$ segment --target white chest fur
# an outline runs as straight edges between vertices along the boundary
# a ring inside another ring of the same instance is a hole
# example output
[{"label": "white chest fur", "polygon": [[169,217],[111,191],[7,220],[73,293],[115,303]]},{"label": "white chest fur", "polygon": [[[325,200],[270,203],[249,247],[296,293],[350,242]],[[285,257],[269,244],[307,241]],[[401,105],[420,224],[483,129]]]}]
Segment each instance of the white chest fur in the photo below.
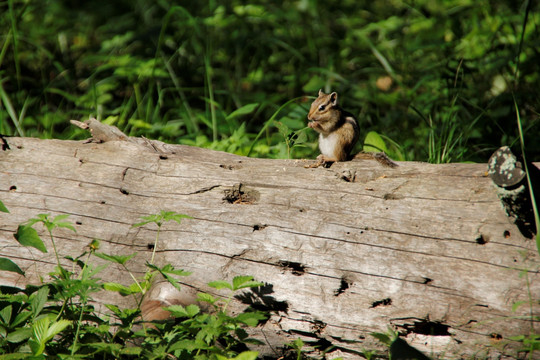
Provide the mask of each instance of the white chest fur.
[{"label": "white chest fur", "polygon": [[337,148],[338,144],[338,136],[337,132],[333,132],[325,136],[325,135],[321,134],[319,136],[319,147],[321,154],[322,154],[327,157],[331,158],[335,158],[336,157],[335,150]]}]

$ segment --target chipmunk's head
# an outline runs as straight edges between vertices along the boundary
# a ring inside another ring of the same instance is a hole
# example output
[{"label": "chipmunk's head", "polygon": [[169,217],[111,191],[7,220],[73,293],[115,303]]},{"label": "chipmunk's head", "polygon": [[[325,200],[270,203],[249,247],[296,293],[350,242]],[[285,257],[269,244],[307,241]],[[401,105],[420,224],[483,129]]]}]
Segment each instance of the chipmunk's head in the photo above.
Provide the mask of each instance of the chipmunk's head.
[{"label": "chipmunk's head", "polygon": [[338,95],[335,91],[329,94],[325,94],[322,90],[319,90],[318,96],[311,105],[309,113],[308,112],[309,127],[320,133],[328,132],[339,120],[340,116],[340,111],[338,107]]}]

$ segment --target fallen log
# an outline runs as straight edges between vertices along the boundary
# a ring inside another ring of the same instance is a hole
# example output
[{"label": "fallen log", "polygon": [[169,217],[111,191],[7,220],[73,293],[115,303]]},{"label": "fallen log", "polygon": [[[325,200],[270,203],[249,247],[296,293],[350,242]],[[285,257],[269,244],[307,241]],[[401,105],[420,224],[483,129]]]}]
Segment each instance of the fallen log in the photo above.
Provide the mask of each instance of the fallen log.
[{"label": "fallen log", "polygon": [[[509,337],[527,333],[538,324],[540,284],[539,257],[533,240],[524,236],[505,214],[484,164],[432,164],[402,161],[397,168],[387,168],[374,161],[358,160],[333,164],[330,168],[304,168],[311,161],[255,159],[199,148],[117,136],[116,140],[94,143],[26,138],[6,138],[0,157],[0,199],[11,212],[0,216],[0,257],[9,257],[26,271],[26,278],[13,273],[1,273],[0,285],[20,286],[38,283],[55,266],[55,256],[19,246],[12,237],[19,224],[40,213],[69,214],[77,233],[61,228],[56,233],[60,255],[80,255],[92,239],[102,239],[102,252],[113,254],[139,253],[129,265],[135,274],[142,275],[151,255],[157,228],[151,224],[133,227],[144,216],[166,210],[192,216],[179,224],[172,222],[163,225],[156,253],[157,265],[170,264],[194,273],[184,280],[184,294],[175,294],[163,283],[156,284],[149,299],[166,304],[169,296],[183,303],[193,301],[196,291],[213,291],[205,285],[210,281],[250,274],[267,285],[236,298],[236,310],[251,304],[271,312],[271,319],[253,333],[268,345],[253,348],[277,359],[284,344],[299,337],[312,345],[332,349],[328,357],[356,358],[365,349],[381,349],[381,345],[370,333],[387,331],[390,326],[412,345],[430,356],[449,358],[519,358],[518,345]],[[111,265],[102,276],[106,280],[130,284],[130,276]],[[131,306],[132,299],[102,292],[96,302]],[[521,300],[527,304],[512,312],[512,306]]]}]

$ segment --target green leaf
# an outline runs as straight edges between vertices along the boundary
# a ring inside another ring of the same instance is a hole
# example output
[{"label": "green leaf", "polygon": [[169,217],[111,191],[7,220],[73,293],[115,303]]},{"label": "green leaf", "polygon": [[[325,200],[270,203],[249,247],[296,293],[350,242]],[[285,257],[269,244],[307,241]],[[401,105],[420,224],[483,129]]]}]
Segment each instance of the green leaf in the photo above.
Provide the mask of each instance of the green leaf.
[{"label": "green leaf", "polygon": [[197,305],[191,304],[187,306],[186,309],[187,312],[189,317],[193,317],[199,313],[200,312],[200,308]]},{"label": "green leaf", "polygon": [[182,269],[176,269],[170,264],[168,264],[160,268],[154,266],[154,269],[159,271],[163,273],[176,275],[179,276],[188,276],[192,274],[192,272],[186,271]]},{"label": "green leaf", "polygon": [[172,265],[168,264],[161,268],[147,262],[146,266],[153,270],[155,270],[159,272],[166,280],[178,290],[181,291],[181,288],[177,280],[170,276],[169,274],[171,274],[179,276],[187,276],[191,274],[191,272],[188,272],[181,269],[175,269]]},{"label": "green leaf", "polygon": [[63,214],[55,216],[52,222],[56,223],[60,221],[68,218],[69,216],[69,214]]},{"label": "green leaf", "polygon": [[91,343],[85,344],[91,348],[95,349],[100,352],[104,352],[111,355],[121,351],[123,347],[122,345],[113,343],[98,342],[96,343]]},{"label": "green leaf", "polygon": [[23,311],[17,315],[11,325],[15,327],[16,326],[18,326],[26,321],[32,314],[30,311]]},{"label": "green leaf", "polygon": [[252,103],[243,106],[237,109],[231,113],[226,117],[226,120],[230,120],[234,118],[249,114],[253,112],[259,105],[259,103]]},{"label": "green leaf", "polygon": [[33,247],[37,249],[43,253],[47,253],[47,250],[43,242],[39,236],[36,230],[29,225],[19,225],[17,231],[14,235],[15,239],[22,245],[28,247]]},{"label": "green leaf", "polygon": [[258,355],[258,352],[254,351],[244,351],[235,357],[230,359],[226,357],[220,355],[216,355],[219,360],[227,360],[225,359],[234,360],[253,360],[257,359]]},{"label": "green leaf", "polygon": [[127,355],[140,355],[142,351],[142,349],[143,348],[131,345],[129,346],[122,346],[121,351],[120,349],[120,354]]},{"label": "green leaf", "polygon": [[527,301],[517,301],[513,303],[512,308],[512,312],[514,312],[522,305],[528,303]]},{"label": "green leaf", "polygon": [[254,287],[258,287],[264,285],[263,283],[254,281],[252,276],[236,276],[233,280],[232,285],[233,283],[233,290],[238,290],[244,288]]},{"label": "green leaf", "polygon": [[10,213],[9,212],[9,211],[5,206],[1,200],[0,203],[0,212]]},{"label": "green leaf", "polygon": [[38,355],[42,354],[43,351],[45,346],[41,346],[40,342],[32,338],[30,338],[27,343],[31,350],[33,355]]},{"label": "green leaf", "polygon": [[7,325],[9,325],[11,321],[12,307],[13,306],[9,305],[5,307],[0,311],[0,318],[1,318],[3,323]]},{"label": "green leaf", "polygon": [[213,304],[218,300],[211,295],[206,293],[198,293],[197,296],[197,300],[201,302],[205,302],[211,304]]},{"label": "green leaf", "polygon": [[[139,227],[145,225],[149,223],[157,223],[157,220],[156,215],[152,215],[147,217],[143,217],[141,218],[145,220],[143,221],[132,225],[132,227]],[[148,218],[152,217],[151,218],[151,219]]]},{"label": "green leaf", "polygon": [[20,328],[8,334],[7,339],[8,342],[14,343],[18,343],[24,341],[25,341],[31,337],[33,332],[31,328]]},{"label": "green leaf", "polygon": [[286,138],[289,134],[291,131],[288,126],[283,123],[280,121],[274,121],[274,125],[277,127],[279,132],[282,136]]},{"label": "green leaf", "polygon": [[49,293],[49,289],[47,286],[43,286],[35,293],[30,296],[30,302],[33,316],[36,317],[42,310],[48,298]]},{"label": "green leaf", "polygon": [[388,150],[385,142],[382,138],[378,133],[374,131],[370,131],[366,136],[364,142],[363,151],[368,152],[383,152],[388,153]]},{"label": "green leaf", "polygon": [[390,345],[392,342],[391,338],[386,334],[384,333],[370,333],[370,335],[374,337],[383,343],[387,345]]},{"label": "green leaf", "polygon": [[46,335],[46,340],[48,341],[61,332],[67,327],[71,325],[71,321],[62,319],[58,321],[53,323],[48,329]]},{"label": "green leaf", "polygon": [[184,307],[180,305],[174,305],[164,308],[168,311],[171,312],[172,315],[176,317],[186,317],[191,318],[198,314],[200,312],[200,308],[196,305],[192,304],[185,307]]},{"label": "green leaf", "polygon": [[168,351],[171,352],[178,350],[184,350],[190,353],[196,350],[204,350],[209,349],[211,348],[202,341],[200,340],[183,339],[185,340],[181,340],[174,343],[169,347]]},{"label": "green leaf", "polygon": [[174,221],[180,224],[181,220],[185,218],[191,219],[192,217],[187,215],[181,214],[171,211],[162,211],[158,214],[154,214],[146,216],[141,217],[144,221],[132,225],[132,227],[139,227],[145,225],[149,223],[155,223],[159,228],[165,222],[170,221]]},{"label": "green leaf", "polygon": [[168,212],[162,211],[160,214],[164,222],[167,221],[174,221],[180,224],[182,219],[192,219],[192,217],[184,214],[180,214],[175,212],[170,211]]},{"label": "green leaf", "polygon": [[5,271],[14,272],[24,276],[25,274],[18,266],[18,265],[9,259],[5,258],[0,258],[0,271]]},{"label": "green leaf", "polygon": [[266,320],[267,316],[261,313],[255,312],[245,312],[247,313],[242,313],[235,317],[237,318],[235,319],[251,327],[254,327],[258,325],[258,323],[262,320]]},{"label": "green leaf", "polygon": [[181,305],[172,305],[164,308],[170,312],[172,316],[177,317],[175,318],[189,317],[187,312],[185,308]]},{"label": "green leaf", "polygon": [[44,317],[35,321],[32,327],[33,333],[32,337],[28,342],[31,348],[34,355],[38,355],[42,354],[45,348],[47,329],[48,331],[50,321],[48,317]]},{"label": "green leaf", "polygon": [[255,145],[263,133],[265,133],[268,127],[272,124],[273,124],[275,119],[280,112],[291,103],[292,103],[300,99],[303,99],[305,97],[301,96],[303,97],[299,97],[291,99],[279,107],[270,118],[265,123],[255,138],[252,142],[248,151],[246,155],[247,156],[249,157],[255,146]]},{"label": "green leaf", "polygon": [[223,289],[225,288],[233,290],[233,286],[227,282],[225,281],[213,281],[208,283],[209,286],[216,289]]},{"label": "green leaf", "polygon": [[134,253],[130,255],[111,255],[98,252],[96,252],[93,254],[100,258],[111,262],[116,263],[123,265],[128,261],[134,257],[137,253]]},{"label": "green leaf", "polygon": [[66,222],[58,222],[60,223],[55,223],[56,227],[61,228],[66,228],[73,231],[74,232],[76,232],[76,230],[73,226],[72,223]]},{"label": "green leaf", "polygon": [[118,292],[120,295],[125,296],[140,292],[140,289],[137,287],[133,289],[118,283],[108,282],[103,284],[104,289],[109,291]]},{"label": "green leaf", "polygon": [[111,304],[106,304],[104,305],[116,315],[119,316],[123,313],[122,312],[118,306]]}]

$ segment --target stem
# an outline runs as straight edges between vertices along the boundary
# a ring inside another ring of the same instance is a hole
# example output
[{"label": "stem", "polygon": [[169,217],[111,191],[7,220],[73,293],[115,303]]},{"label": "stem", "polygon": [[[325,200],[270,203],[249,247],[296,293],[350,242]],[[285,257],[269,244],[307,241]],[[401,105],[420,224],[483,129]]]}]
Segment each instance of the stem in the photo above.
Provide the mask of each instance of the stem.
[{"label": "stem", "polygon": [[[77,327],[75,335],[73,345],[72,343],[71,356],[73,357],[75,353],[78,340],[78,336],[80,331],[82,320],[82,319],[84,312],[84,308],[86,304],[86,301],[85,303],[81,302],[82,305],[81,308],[79,319],[77,323]],[[91,250],[88,254],[87,259],[84,263],[84,264],[83,268],[82,268],[78,278],[81,280],[90,258],[90,257],[92,253]],[[75,262],[74,265],[75,267]]]},{"label": "stem", "polygon": [[529,299],[529,305],[530,319],[531,331],[533,334],[535,330],[534,327],[534,321],[533,302],[533,298],[531,292],[529,279],[528,275],[528,271],[526,270],[525,272],[525,276],[527,291]]},{"label": "stem", "polygon": [[154,261],[156,250],[158,243],[161,226],[161,224],[158,224],[158,228],[155,241],[154,246],[150,263],[151,264],[153,265],[154,263]]},{"label": "stem", "polygon": [[[215,143],[218,139],[217,128],[217,119],[216,115],[215,106],[214,93],[212,84],[211,67],[209,57],[208,55],[205,55],[205,64],[206,80],[208,88],[209,96],[209,102],[211,118],[212,128],[213,140]],[[210,52],[209,45],[207,51]]]},{"label": "stem", "polygon": [[57,317],[55,318],[55,322],[57,322],[60,318],[62,314],[63,313],[67,303],[68,299],[65,299],[59,312],[58,313]]},{"label": "stem", "polygon": [[136,82],[133,86],[135,94],[136,102],[136,108],[137,116],[138,116],[140,120],[146,120],[144,116],[143,110],[142,107],[142,101],[141,96],[140,87],[139,83]]},{"label": "stem", "polygon": [[80,331],[80,327],[82,322],[82,319],[84,311],[84,303],[81,307],[80,315],[78,320],[77,327],[73,344],[72,343],[71,356],[73,357],[75,353],[76,346],[78,341],[78,336]]},{"label": "stem", "polygon": [[124,269],[129,273],[133,280],[137,285],[141,291],[141,293],[145,294],[143,289],[140,285],[140,284],[129,269],[124,265]]},{"label": "stem", "polygon": [[269,126],[272,125],[274,120],[280,112],[282,110],[291,103],[304,98],[302,95],[301,97],[297,97],[292,99],[288,101],[278,108],[278,109],[266,122],[255,138],[251,144],[250,148],[246,156],[248,156],[249,157],[256,143]]},{"label": "stem", "polygon": [[58,252],[55,243],[52,233],[52,231],[47,227],[50,237],[52,243],[56,258],[58,267],[61,267]]}]

